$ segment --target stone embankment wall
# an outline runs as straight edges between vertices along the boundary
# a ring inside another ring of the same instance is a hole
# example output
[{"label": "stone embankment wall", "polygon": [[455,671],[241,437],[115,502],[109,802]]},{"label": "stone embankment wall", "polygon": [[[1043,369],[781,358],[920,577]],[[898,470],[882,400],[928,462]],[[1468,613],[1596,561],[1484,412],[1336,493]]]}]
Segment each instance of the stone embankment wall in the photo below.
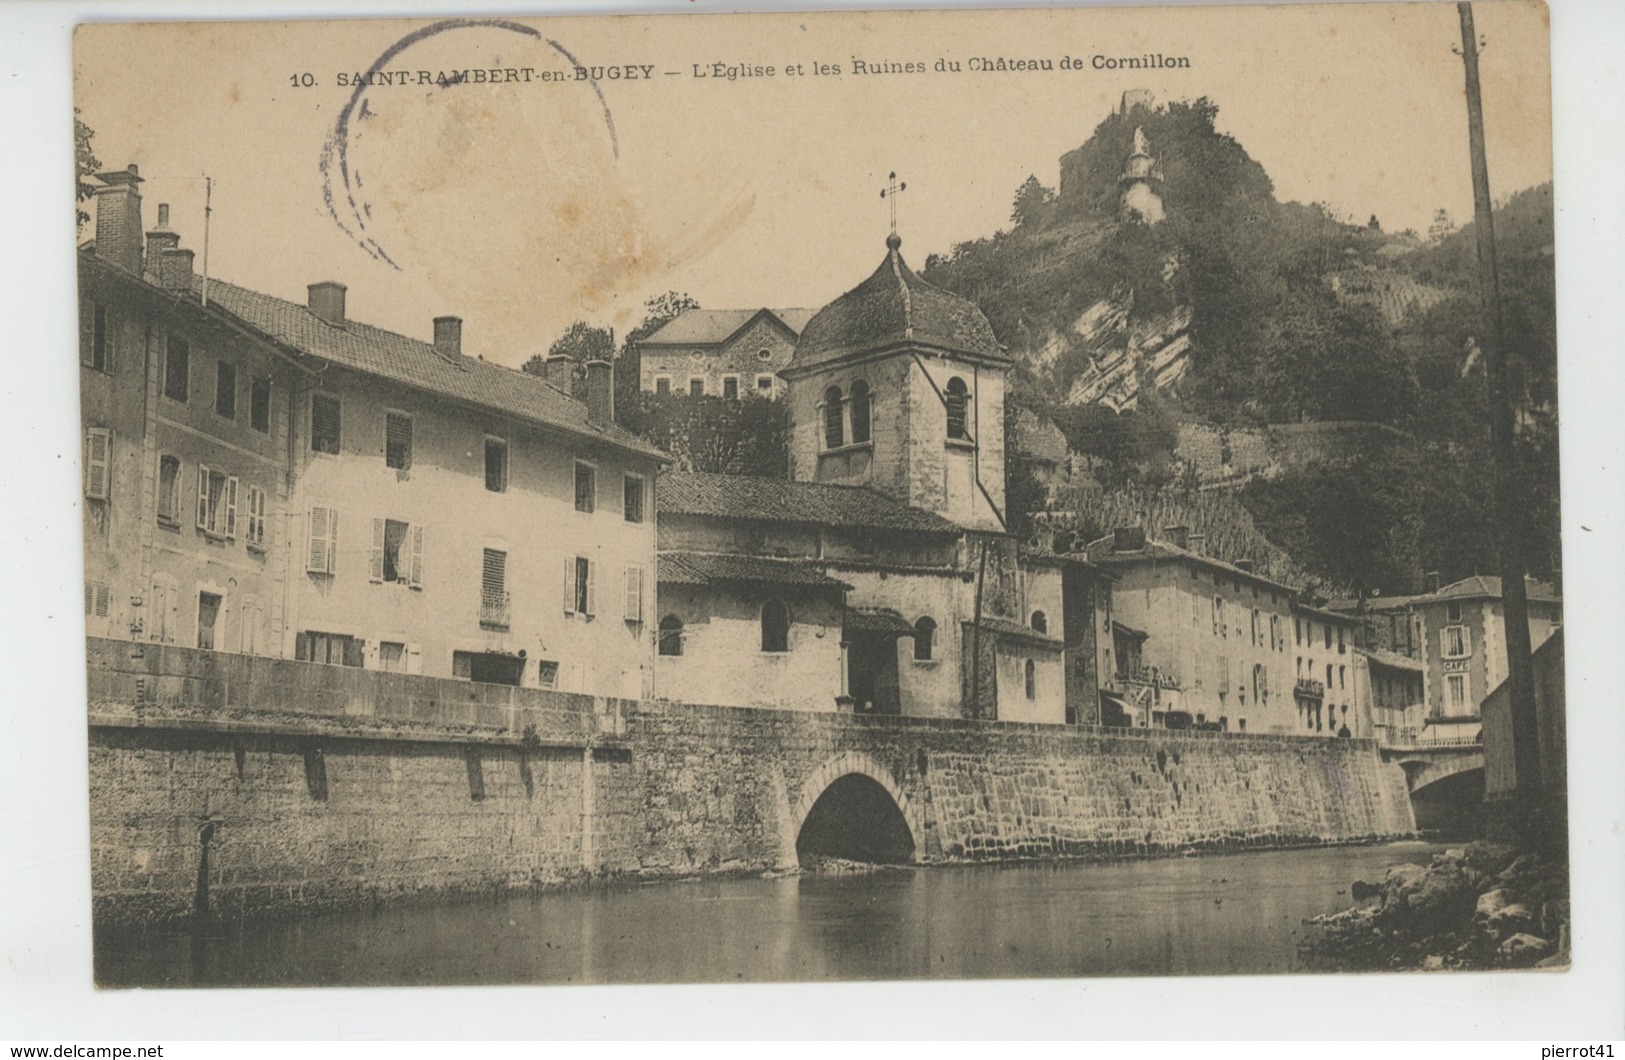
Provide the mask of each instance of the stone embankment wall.
[{"label": "stone embankment wall", "polygon": [[149,923],[186,915],[193,905],[206,831],[211,833],[207,879],[213,910],[272,914],[430,894],[511,891],[615,875],[660,876],[794,866],[797,834],[817,798],[842,775],[863,774],[885,789],[907,820],[919,860],[1142,854],[1188,849],[1353,841],[1414,831],[1402,774],[1365,741],[1070,728],[943,719],[886,718],[613,700],[95,639],[90,643],[92,859],[97,924]]}]

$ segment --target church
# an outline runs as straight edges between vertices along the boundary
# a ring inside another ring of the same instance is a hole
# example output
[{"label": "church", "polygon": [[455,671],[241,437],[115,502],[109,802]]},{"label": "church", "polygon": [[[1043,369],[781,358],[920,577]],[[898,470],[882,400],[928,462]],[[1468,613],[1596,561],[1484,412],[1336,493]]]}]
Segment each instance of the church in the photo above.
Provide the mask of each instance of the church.
[{"label": "church", "polygon": [[1005,391],[1012,364],[974,303],[926,283],[908,267],[895,232],[871,276],[811,316],[780,375],[791,419],[788,480],[673,472],[661,477],[658,490],[658,627],[654,686],[660,698],[729,705],[1061,724],[1098,722],[1098,677],[1110,640],[1110,576],[1084,560],[1028,550],[1009,533],[1005,502]]}]

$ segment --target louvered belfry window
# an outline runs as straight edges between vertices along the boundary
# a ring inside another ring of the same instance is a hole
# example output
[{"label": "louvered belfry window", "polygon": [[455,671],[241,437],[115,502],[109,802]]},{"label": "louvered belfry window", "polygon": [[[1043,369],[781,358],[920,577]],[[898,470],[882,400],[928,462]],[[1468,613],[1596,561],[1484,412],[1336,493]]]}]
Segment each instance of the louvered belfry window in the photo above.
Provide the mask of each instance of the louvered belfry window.
[{"label": "louvered belfry window", "polygon": [[951,439],[965,440],[969,438],[967,426],[967,389],[962,379],[955,377],[950,379],[946,387],[945,398],[947,414],[947,437]]},{"label": "louvered belfry window", "polygon": [[839,387],[831,386],[825,392],[823,409],[825,442],[824,449],[829,450],[840,449],[844,444],[843,413],[842,393]]}]

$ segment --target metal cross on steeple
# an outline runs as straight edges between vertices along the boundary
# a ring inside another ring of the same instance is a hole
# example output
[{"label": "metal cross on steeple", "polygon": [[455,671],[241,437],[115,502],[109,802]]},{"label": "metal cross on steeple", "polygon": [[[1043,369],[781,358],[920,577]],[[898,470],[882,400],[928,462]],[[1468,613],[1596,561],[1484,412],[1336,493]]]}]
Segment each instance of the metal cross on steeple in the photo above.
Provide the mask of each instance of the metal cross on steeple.
[{"label": "metal cross on steeple", "polygon": [[898,234],[896,196],[906,189],[906,183],[897,182],[897,175],[894,170],[888,174],[888,186],[880,192],[881,199],[890,199],[890,229],[892,237]]}]

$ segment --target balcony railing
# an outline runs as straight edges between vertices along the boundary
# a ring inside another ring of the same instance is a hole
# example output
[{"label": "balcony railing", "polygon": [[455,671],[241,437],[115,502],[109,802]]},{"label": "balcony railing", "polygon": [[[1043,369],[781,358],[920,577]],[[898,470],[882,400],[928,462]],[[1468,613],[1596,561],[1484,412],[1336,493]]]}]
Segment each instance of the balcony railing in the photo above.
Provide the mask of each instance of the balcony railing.
[{"label": "balcony railing", "polygon": [[1324,698],[1325,686],[1322,681],[1312,678],[1298,678],[1295,683],[1294,690],[1295,695],[1310,699],[1320,700]]},{"label": "balcony railing", "polygon": [[499,630],[507,630],[509,626],[510,595],[507,591],[483,590],[481,595],[480,618],[480,625],[484,628]]},{"label": "balcony railing", "polygon": [[1147,666],[1120,668],[1116,675],[1118,682],[1125,686],[1146,686],[1168,690],[1176,690],[1183,687],[1177,672],[1166,668]]}]

